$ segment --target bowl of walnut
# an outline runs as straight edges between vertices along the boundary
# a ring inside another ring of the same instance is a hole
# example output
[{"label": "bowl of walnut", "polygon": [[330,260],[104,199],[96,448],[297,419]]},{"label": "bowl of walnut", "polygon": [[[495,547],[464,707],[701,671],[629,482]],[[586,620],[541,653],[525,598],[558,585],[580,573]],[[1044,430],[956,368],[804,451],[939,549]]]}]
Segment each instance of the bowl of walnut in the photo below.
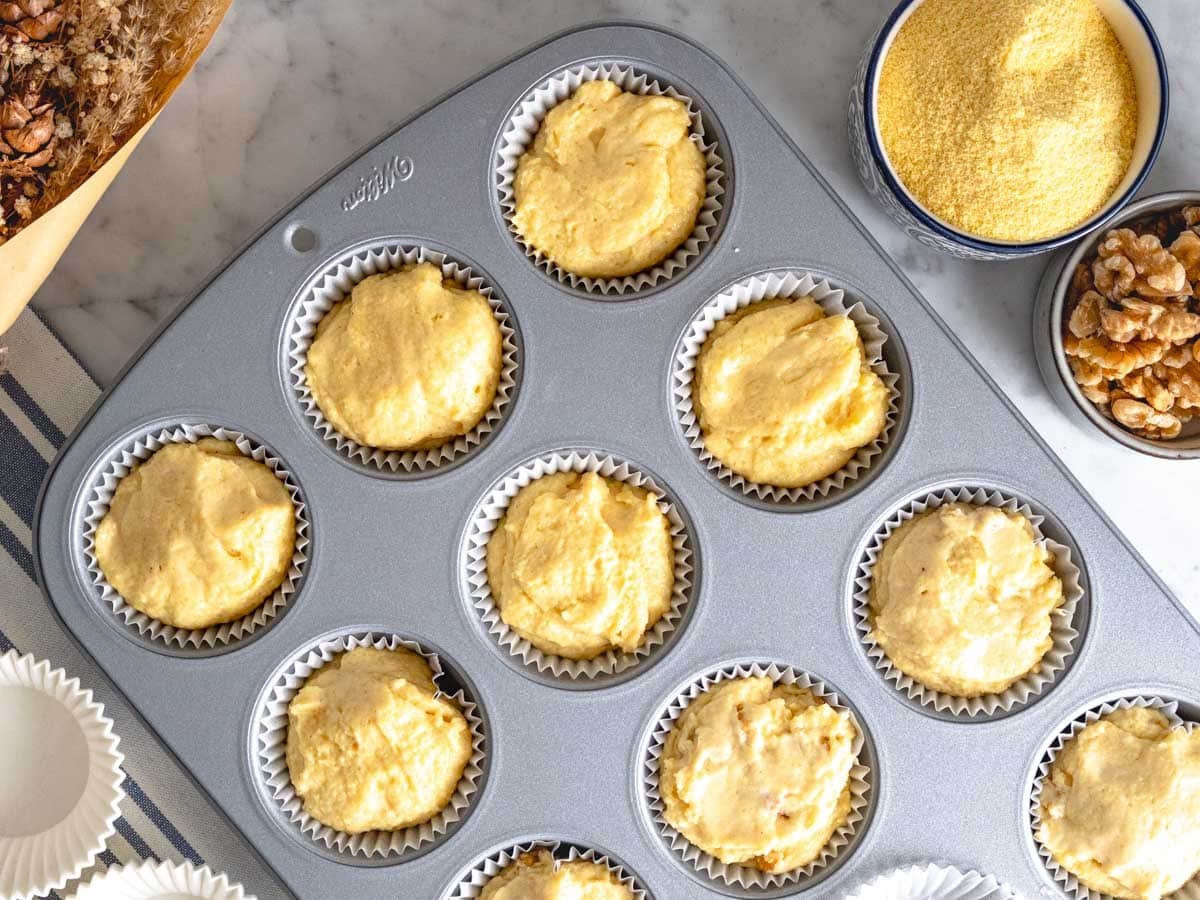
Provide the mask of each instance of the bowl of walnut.
[{"label": "bowl of walnut", "polygon": [[1060,406],[1087,429],[1099,430],[1126,447],[1154,456],[1171,459],[1200,458],[1200,192],[1173,192],[1147,197],[1128,206],[1114,223],[1052,261],[1041,281],[1035,311],[1035,351],[1044,380]]}]

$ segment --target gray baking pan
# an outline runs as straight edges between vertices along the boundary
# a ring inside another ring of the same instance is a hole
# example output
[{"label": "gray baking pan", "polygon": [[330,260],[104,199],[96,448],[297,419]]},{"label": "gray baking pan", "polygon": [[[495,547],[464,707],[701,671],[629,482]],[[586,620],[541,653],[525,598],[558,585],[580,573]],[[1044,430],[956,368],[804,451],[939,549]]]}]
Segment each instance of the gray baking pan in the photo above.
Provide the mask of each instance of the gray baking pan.
[{"label": "gray baking pan", "polygon": [[[658,900],[739,894],[838,897],[884,869],[925,859],[980,869],[1031,895],[1057,891],[1030,837],[1028,796],[1040,754],[1062,725],[1101,697],[1138,692],[1180,700],[1184,716],[1194,716],[1200,661],[1197,627],[731,71],[708,52],[676,33],[630,24],[604,24],[555,36],[473,81],[407,122],[317,186],[260,235],[159,332],[100,401],[60,454],[43,489],[36,527],[42,587],[61,620],[280,878],[300,897],[443,897],[481,857],[524,840],[564,841],[612,855]],[[500,428],[457,464],[417,475],[378,470],[345,457],[306,421],[287,376],[287,329],[304,290],[348,253],[391,241],[444,250],[488,277],[519,324],[522,349],[518,389]],[[502,221],[493,169],[498,138],[522,98],[549,75],[587,61],[625,63],[694,98],[725,162],[724,202],[715,239],[680,275],[624,300],[565,288],[526,257]],[[681,628],[650,662],[612,678],[566,683],[518,661],[488,633],[468,598],[462,550],[473,511],[495,484],[521,462],[564,447],[592,449],[624,459],[652,477],[676,503],[691,531],[696,583]],[[901,376],[899,420],[888,449],[849,490],[794,505],[749,499],[708,472],[686,440],[672,404],[672,365],[681,337],[697,310],[723,288],[754,273],[783,268],[817,272],[879,312],[889,332],[889,365]],[[1047,516],[1043,531],[1072,547],[1084,577],[1075,653],[1049,689],[1007,714],[966,718],[930,710],[902,694],[875,669],[853,629],[853,573],[870,535],[898,506],[934,487],[977,484],[998,488]],[[369,858],[338,851],[300,832],[266,790],[254,741],[262,695],[282,667],[324,635],[369,628],[398,633],[441,655],[452,677],[479,701],[488,733],[479,791],[457,826],[414,852]],[[766,890],[713,881],[669,847],[650,818],[641,769],[653,721],[676,691],[700,673],[737,659],[779,662],[812,674],[853,708],[868,739],[869,803],[852,842],[813,875]],[[114,613],[87,572],[83,533],[89,498],[99,474],[131,439],[186,420],[242,430],[279,456],[307,502],[311,539],[296,593],[281,616],[231,645],[197,650],[142,635]]]}]

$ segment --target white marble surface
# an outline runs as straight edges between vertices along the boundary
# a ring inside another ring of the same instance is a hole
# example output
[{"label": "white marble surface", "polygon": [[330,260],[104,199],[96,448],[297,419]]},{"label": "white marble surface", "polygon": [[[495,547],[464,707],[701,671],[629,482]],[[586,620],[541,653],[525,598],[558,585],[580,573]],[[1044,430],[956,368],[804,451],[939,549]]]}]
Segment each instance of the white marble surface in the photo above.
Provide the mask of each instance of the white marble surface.
[{"label": "white marble surface", "polygon": [[[239,0],[191,80],[180,91],[34,300],[100,380],[107,384],[161,318],[192,293],[210,271],[282,205],[361,145],[455,85],[552,31],[601,17],[641,18],[678,28],[712,49],[737,70],[1010,396],[1176,592],[1200,612],[1200,556],[1195,537],[1200,505],[1200,463],[1158,462],[1092,440],[1061,416],[1038,378],[1029,337],[1032,294],[1044,260],[989,264],[959,262],[914,244],[877,210],[856,179],[847,150],[845,106],[851,75],[863,46],[893,0],[794,0],[643,4],[626,0],[432,0],[398,3],[382,0]],[[1193,0],[1142,0],[1166,48],[1174,82],[1169,135],[1146,191],[1200,187],[1200,4]]]}]

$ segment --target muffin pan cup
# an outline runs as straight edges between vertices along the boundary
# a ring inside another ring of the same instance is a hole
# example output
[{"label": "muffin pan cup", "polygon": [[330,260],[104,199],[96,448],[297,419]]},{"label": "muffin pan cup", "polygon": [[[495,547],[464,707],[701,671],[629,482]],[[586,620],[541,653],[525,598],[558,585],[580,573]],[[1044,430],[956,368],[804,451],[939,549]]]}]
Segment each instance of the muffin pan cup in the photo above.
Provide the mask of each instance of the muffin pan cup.
[{"label": "muffin pan cup", "polygon": [[[671,640],[674,632],[684,624],[695,592],[695,541],[677,503],[646,473],[632,463],[590,450],[547,453],[518,467],[502,479],[482,500],[469,524],[464,541],[462,560],[464,585],[467,601],[498,648],[531,672],[559,680],[560,684],[582,687],[602,686],[615,677],[649,665]],[[614,648],[590,659],[574,659],[545,652],[510,628],[502,618],[487,576],[487,545],[514,497],[536,479],[560,472],[595,472],[603,477],[646,490],[658,498],[658,507],[668,521],[674,554],[674,582],[668,611],[649,628],[639,646],[632,653]]]},{"label": "muffin pan cup", "polygon": [[[1074,560],[1070,546],[1046,537],[1041,527],[1045,520],[1025,502],[997,488],[965,485],[926,493],[905,504],[888,517],[871,536],[857,568],[851,601],[855,627],[868,656],[882,676],[906,697],[933,711],[967,719],[1005,714],[1031,702],[1049,688],[1068,666],[1081,638],[1079,626],[1086,622],[1086,611],[1078,612],[1085,597],[1082,572]],[[1032,525],[1037,543],[1047,549],[1053,557],[1051,566],[1063,587],[1064,602],[1051,613],[1051,645],[1038,666],[1001,692],[972,697],[959,697],[932,689],[897,668],[871,634],[870,591],[876,563],[886,541],[905,523],[927,512],[955,502],[996,508],[1023,516]]]},{"label": "muffin pan cup", "polygon": [[583,861],[596,863],[605,867],[614,874],[632,893],[634,900],[647,900],[648,894],[637,878],[615,859],[595,849],[568,842],[555,840],[533,840],[515,844],[493,851],[482,858],[459,876],[456,883],[444,896],[444,900],[471,900],[480,896],[488,881],[524,854],[542,849],[549,850],[557,860],[565,862]]},{"label": "muffin pan cup", "polygon": [[[520,341],[513,315],[488,278],[446,252],[409,242],[383,241],[358,249],[337,260],[301,291],[287,325],[285,376],[305,419],[325,443],[356,465],[399,477],[435,474],[480,448],[501,423],[516,394],[519,375]],[[479,291],[487,300],[499,325],[502,341],[501,369],[494,400],[482,419],[464,434],[429,449],[397,451],[363,445],[338,430],[324,415],[311,392],[306,375],[307,355],[321,320],[336,303],[349,299],[354,286],[370,276],[425,262],[441,266],[444,278],[455,281],[461,287]]]},{"label": "muffin pan cup", "polygon": [[950,866],[928,863],[898,868],[878,876],[849,895],[845,900],[1017,900],[1018,895],[992,876],[982,874],[973,870],[965,872]]},{"label": "muffin pan cup", "polygon": [[[1189,732],[1200,726],[1196,719],[1185,719],[1181,716],[1180,701],[1162,696],[1131,693],[1114,699],[1097,703],[1081,712],[1065,724],[1043,750],[1029,788],[1029,827],[1036,854],[1063,895],[1074,900],[1114,900],[1111,896],[1089,888],[1080,882],[1077,877],[1055,859],[1048,848],[1039,840],[1038,835],[1042,822],[1042,797],[1044,785],[1059,752],[1088,725],[1117,710],[1137,707],[1160,710],[1173,726],[1186,728]],[[1175,900],[1200,900],[1200,872],[1169,896]]]},{"label": "muffin pan cup", "polygon": [[[52,465],[34,525],[36,574],[57,616],[292,893],[302,898],[398,896],[441,899],[476,860],[524,841],[559,840],[618,859],[654,900],[773,896],[842,897],[894,865],[933,860],[992,875],[1024,896],[1062,893],[1031,846],[1028,789],[1043,744],[1074,711],[1117,686],[1152,695],[1185,696],[1200,679],[1200,637],[1192,620],[1148,570],[728,68],[684,37],[638,24],[576,28],[508,61],[403,124],[296,202],[169,322],[87,417]],[[933,716],[882,678],[859,639],[850,600],[866,539],[895,509],[926,492],[969,484],[992,485],[1049,513],[1087,581],[1088,630],[1053,687],[1003,716]],[[647,289],[607,295],[565,286],[528,259],[502,217],[495,178],[497,148],[514,112],[535,87],[568,71],[612,62],[630,66],[694,99],[727,168],[718,230],[683,270]],[[837,858],[802,879],[773,888],[745,887],[709,876],[673,852],[646,811],[642,753],[669,697],[723,662],[766,660],[821,674],[853,708],[872,745],[871,810]],[[305,647],[360,630],[404,636],[437,653],[477,701],[488,731],[484,778],[461,819],[445,835],[398,854],[342,854],[303,832],[265,790],[254,727],[264,690]],[[292,324],[306,290],[343,261],[388,246],[441,251],[487,281],[519,327],[515,393],[487,440],[426,472],[395,470],[348,457],[313,428],[290,381]],[[662,488],[688,527],[693,587],[681,622],[645,660],[613,675],[573,678],[524,664],[490,634],[465,590],[464,544],[480,504],[509,475],[537,458],[574,450],[627,462]],[[139,634],[98,597],[82,548],[94,478],[125,440],[187,421],[241,428],[283,460],[302,494],[310,525],[302,576],[283,616],[227,645],[183,648]],[[881,454],[845,488],[795,503],[760,500],[720,480],[700,462],[679,421],[674,370],[681,341],[702,306],[736,284],[770,272],[810,274],[862,302],[888,336],[882,348],[900,393],[896,423]],[[301,226],[313,235],[313,248],[301,253],[289,238]],[[379,174],[388,190],[361,192]]]},{"label": "muffin pan cup", "polygon": [[[710,117],[706,123],[704,112],[694,99],[676,89],[673,84],[635,65],[608,59],[568,68],[548,78],[533,88],[514,109],[497,145],[494,177],[501,214],[516,242],[533,263],[564,286],[600,297],[608,296],[624,299],[653,288],[683,273],[698,257],[718,231],[728,185],[728,164],[722,157],[719,142],[710,131],[716,125]],[[513,185],[520,158],[532,144],[544,118],[554,106],[570,97],[581,84],[598,80],[611,81],[624,91],[642,95],[669,96],[686,104],[691,124],[691,138],[704,153],[706,166],[705,196],[692,234],[663,261],[643,271],[622,277],[602,278],[580,276],[564,269],[522,237],[513,220],[516,207]]]},{"label": "muffin pan cup", "polygon": [[[779,888],[791,890],[808,887],[814,875],[834,863],[852,847],[869,814],[873,802],[870,739],[853,709],[844,703],[835,691],[818,678],[793,666],[775,662],[736,662],[722,665],[697,676],[668,700],[651,729],[643,752],[639,775],[649,818],[662,839],[681,863],[693,867],[697,874],[729,887],[737,887],[744,896],[765,896]],[[808,864],[783,872],[766,872],[751,866],[725,863],[694,845],[667,821],[659,786],[661,753],[672,730],[691,703],[702,694],[725,682],[750,677],[766,677],[776,684],[793,685],[810,690],[812,694],[834,708],[849,713],[857,733],[852,749],[857,762],[851,769],[849,776],[851,807],[846,820],[838,826],[818,856]]]},{"label": "muffin pan cup", "polygon": [[[477,703],[461,687],[453,693],[443,693],[440,681],[447,674],[438,655],[415,641],[385,631],[362,629],[326,638],[296,653],[265,688],[253,722],[251,741],[257,768],[255,775],[262,793],[278,815],[286,818],[298,838],[305,839],[346,861],[394,862],[447,836],[467,814],[485,776],[487,741],[486,727]],[[472,752],[455,791],[447,805],[427,821],[402,829],[349,833],[332,828],[309,814],[290,779],[286,757],[289,704],[309,677],[340,654],[361,647],[392,650],[407,649],[422,657],[430,666],[440,694],[453,702],[464,715],[472,736]]]},{"label": "muffin pan cup", "polygon": [[[879,318],[871,314],[861,301],[849,298],[844,288],[833,286],[826,277],[803,270],[765,272],[731,285],[701,307],[682,338],[674,361],[673,380],[676,413],[685,438],[703,466],[717,479],[747,497],[786,509],[808,509],[814,501],[833,497],[847,489],[876,462],[894,437],[901,417],[900,374],[891,371],[883,350],[888,337]],[[694,405],[694,374],[700,352],[718,322],[739,310],[762,301],[782,298],[791,299],[810,298],[829,316],[847,316],[855,325],[862,341],[867,362],[887,387],[889,404],[884,427],[879,436],[859,449],[841,469],[806,486],[790,488],[752,481],[729,468],[706,447]]]},{"label": "muffin pan cup", "polygon": [[[99,468],[84,500],[86,511],[83,521],[81,550],[83,561],[99,601],[110,609],[116,620],[142,640],[160,644],[169,651],[185,654],[227,649],[265,628],[286,610],[298,589],[308,557],[310,527],[306,504],[296,481],[280,458],[264,445],[239,431],[198,421],[189,421],[170,426],[152,427],[128,437],[112,450]],[[285,486],[293,503],[295,520],[294,552],[288,569],[280,586],[253,610],[237,619],[203,629],[186,629],[173,626],[152,617],[128,603],[108,581],[95,554],[95,532],[108,511],[114,494],[122,479],[169,443],[195,443],[206,437],[233,442],[243,454],[267,466]]]}]

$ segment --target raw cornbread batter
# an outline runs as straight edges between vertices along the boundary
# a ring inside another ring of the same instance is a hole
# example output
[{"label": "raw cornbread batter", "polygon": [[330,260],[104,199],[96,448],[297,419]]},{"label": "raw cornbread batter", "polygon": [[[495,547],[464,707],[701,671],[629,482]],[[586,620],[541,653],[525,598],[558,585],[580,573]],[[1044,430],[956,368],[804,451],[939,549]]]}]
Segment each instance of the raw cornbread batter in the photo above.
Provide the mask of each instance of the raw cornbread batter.
[{"label": "raw cornbread batter", "polygon": [[605,866],[586,860],[556,861],[549,850],[541,849],[520,856],[487,882],[480,895],[480,900],[633,900],[634,894]]}]

